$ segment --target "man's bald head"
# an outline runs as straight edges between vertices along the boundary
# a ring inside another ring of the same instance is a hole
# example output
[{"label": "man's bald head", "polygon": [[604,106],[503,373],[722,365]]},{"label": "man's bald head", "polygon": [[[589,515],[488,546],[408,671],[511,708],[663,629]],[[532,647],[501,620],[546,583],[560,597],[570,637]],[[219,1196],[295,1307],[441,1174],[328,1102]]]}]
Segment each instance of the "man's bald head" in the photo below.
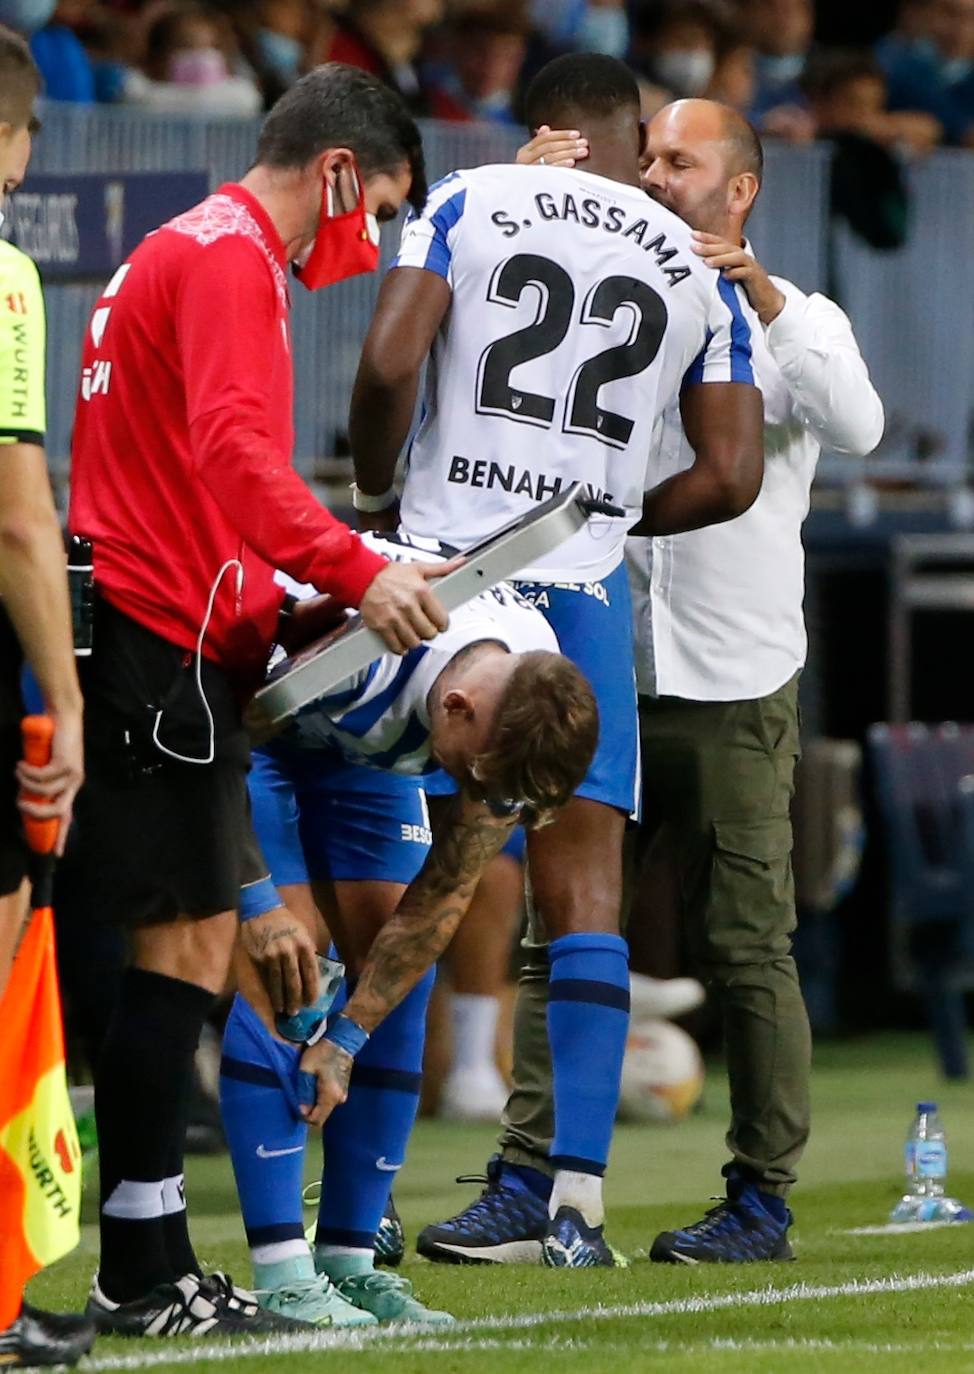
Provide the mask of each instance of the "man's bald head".
[{"label": "man's bald head", "polygon": [[704,99],[684,99],[665,106],[649,123],[642,183],[649,194],[697,229],[739,238],[760,186],[763,173],[763,153],[760,140],[750,123],[730,106]]},{"label": "man's bald head", "polygon": [[752,124],[733,107],[716,101],[699,98],[678,100],[662,108],[652,122],[650,128],[660,121],[689,141],[723,143],[726,147],[725,155],[728,175],[750,172],[760,184],[763,178],[764,156],[760,137]]}]

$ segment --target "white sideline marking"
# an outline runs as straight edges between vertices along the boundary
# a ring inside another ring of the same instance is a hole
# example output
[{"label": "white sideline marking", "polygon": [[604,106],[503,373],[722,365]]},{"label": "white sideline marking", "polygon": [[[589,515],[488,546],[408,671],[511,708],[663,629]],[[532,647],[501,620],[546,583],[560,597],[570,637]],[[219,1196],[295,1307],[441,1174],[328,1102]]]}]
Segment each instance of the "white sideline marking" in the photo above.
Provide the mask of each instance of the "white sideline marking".
[{"label": "white sideline marking", "polygon": [[488,1317],[457,1323],[462,1330],[505,1329],[522,1329],[555,1322],[698,1314],[740,1307],[756,1307],[837,1297],[906,1292],[933,1288],[966,1286],[974,1283],[974,1268],[945,1275],[924,1273],[869,1280],[851,1280],[841,1285],[813,1286],[803,1283],[782,1288],[769,1287],[750,1291],[654,1302],[582,1308],[559,1312],[518,1314],[505,1317]]},{"label": "white sideline marking", "polygon": [[[161,1366],[194,1364],[203,1360],[224,1361],[331,1350],[355,1351],[404,1341],[407,1350],[446,1353],[450,1351],[533,1348],[530,1341],[479,1339],[473,1333],[484,1331],[517,1331],[555,1324],[709,1313],[734,1308],[775,1306],[795,1302],[962,1287],[974,1284],[974,1268],[948,1274],[918,1273],[879,1279],[852,1280],[840,1285],[814,1286],[803,1283],[781,1288],[768,1287],[742,1292],[663,1301],[514,1314],[462,1321],[442,1331],[440,1339],[431,1338],[429,1329],[421,1326],[275,1337],[262,1340],[189,1345],[176,1349],[162,1349],[125,1356],[109,1356],[83,1359],[80,1368],[88,1374],[104,1371],[135,1371]],[[584,1348],[584,1343],[559,1338],[569,1348]],[[560,1340],[545,1340],[546,1349]],[[724,1341],[725,1347],[732,1348],[733,1342]]]},{"label": "white sideline marking", "polygon": [[944,1219],[926,1222],[920,1221],[894,1223],[890,1222],[885,1224],[860,1227],[837,1231],[833,1234],[876,1236],[881,1235],[894,1235],[918,1233],[970,1224],[970,1223]]}]

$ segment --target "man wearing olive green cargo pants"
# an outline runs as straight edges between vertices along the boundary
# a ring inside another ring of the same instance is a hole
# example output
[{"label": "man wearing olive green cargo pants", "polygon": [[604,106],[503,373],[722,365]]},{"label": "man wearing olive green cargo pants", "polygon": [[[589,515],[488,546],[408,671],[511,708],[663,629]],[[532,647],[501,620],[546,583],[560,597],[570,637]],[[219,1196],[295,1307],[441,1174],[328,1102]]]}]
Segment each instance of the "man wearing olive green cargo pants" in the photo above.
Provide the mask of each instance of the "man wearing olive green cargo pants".
[{"label": "man wearing olive green cargo pants", "polygon": [[[743,1210],[752,1224],[735,1237],[736,1258],[785,1258],[788,1254],[786,1197],[808,1134],[810,1034],[791,949],[795,912],[791,859],[792,836],[789,810],[799,749],[797,675],[768,697],[724,703],[640,696],[643,779],[643,818],[636,844],[638,866],[658,838],[664,840],[676,870],[681,909],[693,966],[722,1012],[733,1117],[726,1141],[733,1161],[725,1170],[732,1215],[711,1218],[703,1237],[693,1237],[695,1251],[729,1238],[721,1235]],[[503,1160],[509,1164],[546,1173],[545,1153],[551,1130],[545,1008],[547,968],[543,933],[532,929],[526,942],[515,1029],[515,1084],[504,1119]],[[653,1246],[654,1259],[679,1258],[686,1233],[665,1233]]]},{"label": "man wearing olive green cargo pants", "polygon": [[[673,1262],[740,1262],[790,1258],[788,1195],[808,1132],[809,1027],[789,947],[795,923],[789,809],[798,744],[797,684],[807,647],[802,607],[804,567],[801,533],[820,447],[862,457],[882,436],[883,410],[845,314],[831,301],[764,272],[742,234],[762,177],[761,147],[721,105],[690,99],[665,107],[650,124],[643,187],[699,231],[697,251],[744,290],[753,348],[753,371],[765,405],[765,473],[762,491],[749,512],[724,524],[665,538],[629,540],[643,743],[644,846],[663,825],[677,860],[683,914],[700,972],[723,1013],[732,1104],[725,1200],[698,1222],[655,1238],[651,1258]],[[417,1247],[431,1259],[497,1261],[533,1259],[544,1219],[550,1110],[544,1000],[548,980],[543,945],[536,930],[527,945],[516,1014],[514,1086],[504,1119],[502,1154],[489,1163],[486,1191],[457,1217],[425,1229]],[[693,457],[674,407],[650,462],[647,488],[686,468]],[[541,150],[555,163],[555,147]]]}]

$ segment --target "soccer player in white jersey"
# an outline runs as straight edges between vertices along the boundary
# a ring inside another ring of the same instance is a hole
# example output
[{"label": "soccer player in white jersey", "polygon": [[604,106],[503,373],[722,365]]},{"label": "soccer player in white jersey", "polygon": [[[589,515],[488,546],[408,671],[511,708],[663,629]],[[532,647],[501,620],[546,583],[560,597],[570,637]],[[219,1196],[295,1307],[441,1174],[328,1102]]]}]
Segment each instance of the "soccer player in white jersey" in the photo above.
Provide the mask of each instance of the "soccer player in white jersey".
[{"label": "soccer player in white jersey", "polygon": [[[732,1113],[727,1139],[726,1198],[700,1220],[656,1236],[649,1255],[655,1261],[739,1263],[791,1258],[789,1197],[809,1128],[810,1033],[791,948],[796,916],[791,867],[790,801],[799,746],[798,681],[807,646],[802,604],[804,563],[801,535],[820,447],[863,457],[880,442],[885,415],[847,317],[833,301],[766,272],[745,240],[745,224],[763,180],[761,140],[735,110],[708,100],[682,100],[663,108],[649,124],[643,181],[647,193],[681,215],[695,231],[696,251],[727,279],[741,282],[752,330],[754,378],[763,395],[767,462],[761,493],[751,509],[732,523],[667,539],[630,539],[627,551],[634,600],[643,761],[643,817],[638,847],[644,854],[661,834],[674,862],[687,943],[723,1017]],[[519,1036],[514,1049],[532,1093],[521,1111],[525,1133],[541,1155],[550,1136],[550,1091],[545,1091],[545,1046]],[[653,481],[692,462],[676,407],[669,409],[651,469]],[[586,152],[579,139],[548,131],[522,149],[518,159],[544,156],[548,165],[573,165]]]},{"label": "soccer player in white jersey", "polygon": [[[639,185],[640,122],[638,89],[625,64],[597,54],[561,57],[540,72],[527,94],[528,121],[584,130],[591,149],[585,172],[495,165],[451,175],[433,189],[426,212],[406,223],[399,255],[384,282],[356,381],[350,426],[360,510],[389,506],[395,464],[408,433],[422,365],[429,354],[424,414],[411,447],[401,513],[409,533],[445,537],[461,548],[576,479],[618,508],[518,577],[517,586],[550,619],[565,653],[580,665],[594,686],[601,718],[599,751],[576,796],[551,826],[528,837],[528,861],[538,941],[550,937],[548,1031],[553,1064],[556,1129],[550,1157],[554,1183],[509,1149],[488,1185],[500,1206],[532,1211],[534,1231],[520,1254],[557,1266],[611,1265],[615,1259],[604,1238],[601,1181],[608,1157],[628,1021],[628,948],[619,933],[622,836],[637,799],[638,745],[629,596],[623,558],[626,531],[635,524],[652,535],[734,517],[749,506],[760,488],[763,461],[759,402],[750,367],[750,334],[736,292],[693,254],[688,226],[646,198]],[[681,393],[685,422],[697,453],[694,465],[644,496],[646,469],[658,418]],[[491,1258],[493,1214],[488,1206],[456,1245],[444,1234],[437,1258]]]},{"label": "soccer player in white jersey", "polygon": [[[535,825],[568,801],[592,760],[598,732],[598,711],[590,688],[579,669],[560,654],[553,629],[536,609],[503,584],[453,612],[448,630],[401,658],[388,654],[304,709],[278,738],[256,753],[251,789],[255,827],[271,876],[243,888],[240,907],[245,936],[237,967],[240,989],[226,1026],[221,1067],[221,1102],[261,1304],[273,1312],[330,1327],[389,1321],[448,1323],[449,1315],[422,1307],[404,1280],[374,1271],[373,1243],[397,1168],[401,1167],[418,1102],[426,1012],[436,962],[464,914],[486,864],[501,850],[519,819]],[[295,1013],[306,999],[293,990],[309,982],[302,970],[281,965],[275,978],[261,977],[261,947],[308,947],[319,933],[307,877],[338,879],[313,890],[349,973],[349,1000],[329,1022],[326,1036],[303,1052],[277,1035],[274,1012]],[[310,1120],[326,1124],[322,1199],[313,1252],[303,1236],[301,1190],[305,1122],[298,1090],[310,1086]],[[447,768],[459,787],[418,876],[429,840],[420,778],[438,764]],[[437,555],[391,536],[366,535],[376,550],[398,561],[429,560]],[[261,940],[246,937],[259,924]]]}]

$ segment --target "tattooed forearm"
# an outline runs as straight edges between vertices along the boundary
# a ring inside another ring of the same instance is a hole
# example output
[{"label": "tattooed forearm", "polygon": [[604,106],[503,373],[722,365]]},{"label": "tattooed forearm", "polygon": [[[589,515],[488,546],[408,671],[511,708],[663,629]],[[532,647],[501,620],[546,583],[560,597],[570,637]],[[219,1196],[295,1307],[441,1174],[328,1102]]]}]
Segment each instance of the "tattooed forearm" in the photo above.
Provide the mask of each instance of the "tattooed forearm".
[{"label": "tattooed forearm", "polygon": [[515,825],[516,818],[497,818],[483,805],[459,796],[436,837],[424,868],[403,895],[394,917],[377,936],[345,1014],[370,1032],[401,1001],[442,954],[466,912],[486,865],[499,853]]}]

